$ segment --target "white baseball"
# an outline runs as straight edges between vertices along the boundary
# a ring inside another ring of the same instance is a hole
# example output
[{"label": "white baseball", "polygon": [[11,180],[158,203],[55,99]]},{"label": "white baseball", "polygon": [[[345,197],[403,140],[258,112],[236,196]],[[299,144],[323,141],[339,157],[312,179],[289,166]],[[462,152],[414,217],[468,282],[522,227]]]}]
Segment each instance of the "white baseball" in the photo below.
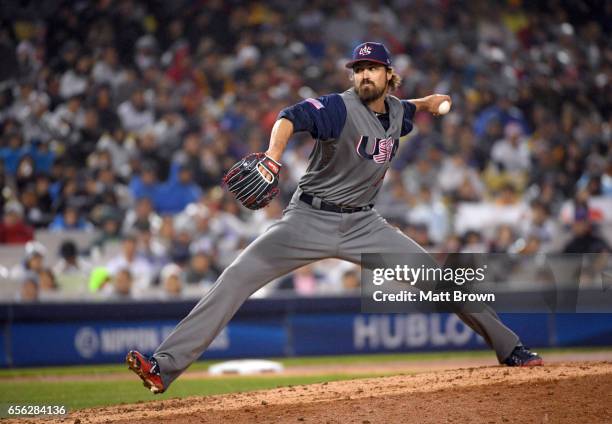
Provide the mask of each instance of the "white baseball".
[{"label": "white baseball", "polygon": [[451,106],[449,101],[446,100],[441,103],[440,104],[438,108],[438,113],[441,115],[447,114],[449,111]]}]

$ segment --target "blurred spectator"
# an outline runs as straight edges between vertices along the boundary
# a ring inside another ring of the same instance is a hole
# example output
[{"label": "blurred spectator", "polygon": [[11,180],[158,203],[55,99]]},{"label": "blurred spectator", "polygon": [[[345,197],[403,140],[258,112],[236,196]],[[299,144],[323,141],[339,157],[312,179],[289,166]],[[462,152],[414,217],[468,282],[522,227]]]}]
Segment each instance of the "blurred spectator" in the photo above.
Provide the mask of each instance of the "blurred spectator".
[{"label": "blurred spectator", "polygon": [[492,151],[492,158],[499,167],[501,171],[505,171],[511,173],[524,172],[529,170],[531,165],[529,148],[526,140],[523,136],[521,126],[515,122],[511,122],[506,126],[504,131],[505,137],[494,144]]},{"label": "blurred spectator", "polygon": [[179,171],[182,167],[188,168],[196,181],[203,179],[198,175],[201,169],[200,159],[199,157],[201,146],[200,138],[198,134],[194,132],[189,132],[185,137],[183,143],[182,148],[173,155],[170,176],[173,178],[178,175]]},{"label": "blurred spectator", "polygon": [[58,214],[50,225],[50,230],[58,232],[65,231],[87,231],[93,229],[92,225],[86,221],[77,208],[68,206],[64,210],[62,214]]},{"label": "blurred spectator", "polygon": [[24,208],[24,216],[27,223],[35,228],[42,228],[48,225],[51,217],[49,213],[46,213],[50,210],[50,206],[43,205],[40,199],[38,198],[36,190],[33,184],[31,184],[21,192],[20,199],[19,198],[21,204]]},{"label": "blurred spectator", "polygon": [[129,163],[130,156],[132,155],[135,148],[134,144],[128,144],[125,132],[120,126],[115,127],[106,127],[109,131],[101,136],[96,146],[97,152],[107,152],[111,160],[107,163],[101,164],[96,163],[96,160],[99,160],[99,154],[93,153],[88,159],[91,167],[111,166],[122,178],[128,178],[132,175],[132,170]]},{"label": "blurred spectator", "polygon": [[56,280],[55,276],[52,270],[48,268],[44,268],[43,270],[38,273],[38,277],[39,299],[44,301],[45,300],[55,300],[59,299],[59,287]]},{"label": "blurred spectator", "polygon": [[427,223],[414,222],[403,226],[402,230],[407,236],[411,238],[415,241],[420,245],[424,247],[432,247],[433,243],[430,237],[429,229]]},{"label": "blurred spectator", "polygon": [[297,269],[288,279],[285,279],[285,283],[281,285],[281,288],[289,288],[295,291],[296,294],[303,296],[315,295],[319,288],[319,282],[317,276],[315,276],[313,267],[310,264]]},{"label": "blurred spectator", "polygon": [[139,200],[144,198],[149,199],[156,199],[160,188],[160,186],[157,181],[157,174],[153,164],[144,163],[142,167],[139,175],[135,174],[132,178],[129,184],[129,188],[131,193],[134,198]]},{"label": "blurred spectator", "polygon": [[172,238],[169,250],[171,261],[183,267],[187,265],[191,257],[191,246],[194,234],[194,228],[193,223],[180,218],[176,220],[174,237]]},{"label": "blurred spectator", "polygon": [[128,131],[137,132],[142,130],[150,126],[154,123],[154,116],[153,112],[146,104],[144,94],[144,90],[141,88],[136,88],[128,100],[119,105],[118,110],[118,114],[124,129]]},{"label": "blurred spectator", "polygon": [[190,203],[197,201],[201,195],[201,189],[193,181],[193,174],[191,169],[185,165],[181,165],[177,176],[176,180],[170,179],[159,187],[154,198],[155,210],[161,214],[175,214],[180,212]]},{"label": "blurred spectator", "polygon": [[85,293],[87,290],[85,284],[92,269],[92,264],[79,254],[77,245],[73,240],[67,239],[62,242],[59,248],[59,253],[60,259],[54,265],[52,269],[57,279],[58,284],[64,292],[72,292]]},{"label": "blurred spectator", "polygon": [[441,190],[458,201],[478,201],[482,199],[485,188],[476,170],[468,166],[462,153],[459,150],[444,160],[440,171],[439,180]]},{"label": "blurred spectator", "polygon": [[572,239],[567,243],[563,249],[563,253],[607,253],[611,252],[610,246],[608,244],[604,239],[595,233],[592,223],[587,218],[582,218],[576,220],[572,226]]},{"label": "blurred spectator", "polygon": [[510,225],[500,225],[496,230],[488,250],[491,253],[509,253],[509,251],[516,239],[513,229]]},{"label": "blurred spectator", "polygon": [[45,258],[47,250],[42,244],[36,241],[30,241],[25,244],[24,253],[24,258],[22,262],[11,269],[10,274],[11,278],[16,280],[21,279],[26,275],[32,273],[38,275],[43,269],[45,265]]},{"label": "blurred spectator", "polygon": [[[120,82],[121,74],[121,69],[116,50],[112,47],[106,47],[94,65],[92,71],[93,80],[98,84],[108,84],[102,87],[115,86]],[[100,92],[98,92],[98,99],[101,95]],[[101,94],[103,96],[107,96],[107,94]]]},{"label": "blurred spectator", "polygon": [[542,202],[538,201],[534,201],[531,206],[529,215],[526,219],[522,221],[521,227],[522,233],[524,237],[530,236],[537,237],[537,239],[543,242],[551,242],[557,232],[556,226],[550,216],[549,208]]},{"label": "blurred spectator", "polygon": [[463,245],[463,240],[459,235],[453,234],[446,239],[442,245],[440,252],[447,253],[452,253],[461,252]]},{"label": "blurred spectator", "polygon": [[156,181],[164,181],[169,179],[169,169],[170,159],[167,153],[162,150],[159,145],[156,134],[152,131],[145,131],[136,139],[136,143],[133,160],[131,164],[132,172],[137,173],[142,169],[141,164],[153,169],[156,174]]},{"label": "blurred spectator", "polygon": [[[138,253],[137,246],[138,239],[136,233],[129,233],[123,237],[121,249],[121,253],[110,260],[106,267],[114,279],[121,270],[127,271],[130,275],[129,279],[131,288],[133,281],[134,294],[145,294],[151,285],[153,274],[152,264],[142,255]],[[128,278],[123,275],[122,279]]]},{"label": "blurred spectator", "polygon": [[169,252],[172,246],[172,244],[175,234],[174,217],[169,215],[162,217],[161,225],[159,229],[155,235],[155,240]]},{"label": "blurred spectator", "polygon": [[417,129],[416,133],[411,137],[408,145],[403,147],[397,158],[394,158],[393,168],[399,170],[403,169],[406,165],[413,164],[420,158],[425,157],[428,153],[428,149],[439,149],[442,145],[442,138],[435,128],[433,118],[430,113],[420,112],[415,115],[414,122]]},{"label": "blurred spectator", "polygon": [[138,254],[142,255],[151,265],[152,271],[153,274],[157,274],[162,267],[168,260],[168,251],[166,247],[153,237],[149,223],[145,221],[146,222],[137,222],[134,227],[130,232],[136,232],[138,239]]},{"label": "blurred spectator", "polygon": [[540,252],[542,244],[540,238],[536,235],[530,235],[524,239],[520,239],[518,245],[515,245],[515,248],[518,253],[525,255],[534,255]]},{"label": "blurred spectator", "polygon": [[191,258],[188,266],[184,274],[184,279],[187,284],[196,284],[205,287],[210,287],[215,282],[219,275],[217,271],[212,268],[211,258],[204,252],[200,251],[194,254]]},{"label": "blurred spectator", "polygon": [[36,204],[37,209],[40,210],[41,214],[44,214],[44,217],[41,216],[39,222],[45,222],[50,223],[51,219],[51,215],[53,200],[51,196],[50,189],[50,184],[51,182],[49,176],[43,174],[37,176],[35,182],[34,189],[36,196],[37,203]]},{"label": "blurred spectator", "polygon": [[105,206],[100,208],[98,215],[97,213],[96,219],[101,225],[101,233],[92,243],[91,250],[98,250],[103,251],[106,243],[121,240],[121,224],[122,218],[120,212],[114,207]]},{"label": "blurred spectator", "polygon": [[37,302],[39,299],[39,289],[38,276],[34,273],[27,273],[22,279],[18,296],[18,300],[22,302]]},{"label": "blurred spectator", "polygon": [[18,162],[15,178],[16,187],[19,192],[22,192],[29,185],[33,182],[34,178],[35,169],[34,168],[34,161],[31,155],[26,154],[21,156]]},{"label": "blurred spectator", "polygon": [[66,153],[71,159],[73,161],[77,163],[85,163],[90,155],[95,151],[97,143],[102,133],[99,124],[99,116],[97,110],[93,108],[86,108],[83,112],[82,120],[78,124],[78,129],[68,145]]},{"label": "blurred spectator", "polygon": [[[515,125],[522,132],[528,132],[527,124],[525,121],[523,113],[519,108],[513,105],[511,100],[508,95],[500,96],[497,102],[483,109],[476,118],[474,124],[474,131],[477,136],[482,136],[491,122],[496,121],[506,128],[510,125]],[[493,61],[494,66],[505,60],[505,54],[500,48],[490,48],[489,53]],[[499,76],[499,70],[493,69],[491,75]],[[501,86],[507,86],[507,83],[502,83]],[[497,89],[501,88],[498,85]]]},{"label": "blurred spectator", "polygon": [[20,134],[16,132],[7,132],[6,125],[4,130],[6,141],[3,140],[2,146],[0,148],[0,158],[4,166],[4,171],[11,176],[16,174],[20,158],[24,151],[23,148],[23,140]]},{"label": "blurred spectator", "polygon": [[487,247],[483,238],[482,234],[476,231],[468,231],[463,235],[462,246],[460,253],[483,253],[487,252]]},{"label": "blurred spectator", "polygon": [[161,300],[168,300],[181,299],[183,288],[181,277],[182,272],[180,267],[175,264],[171,263],[166,265],[165,265],[161,272],[160,277],[162,291],[161,296]]},{"label": "blurred spectator", "polygon": [[448,231],[449,223],[446,208],[440,199],[433,198],[431,191],[428,187],[421,187],[416,205],[411,208],[407,215],[408,222],[413,223],[419,223],[423,224],[427,227],[428,237],[434,243],[440,243],[445,239]]},{"label": "blurred spectator", "polygon": [[[185,212],[195,223],[196,233],[190,246],[190,250],[196,254],[199,252],[210,254],[215,251],[216,247],[215,245],[219,236],[211,231],[210,224],[210,218],[209,213],[205,206],[196,206],[192,204],[187,207]],[[195,206],[195,208],[191,208],[191,206]]]},{"label": "blurred spectator", "polygon": [[132,300],[133,282],[132,272],[128,269],[124,268],[116,271],[112,279],[112,285],[105,285],[102,292],[108,300]]},{"label": "blurred spectator", "polygon": [[162,221],[161,217],[154,212],[153,205],[151,199],[147,197],[142,197],[136,201],[134,208],[129,209],[124,220],[123,227],[124,232],[128,231],[136,227],[143,228],[147,227],[151,230],[155,232],[159,231]]},{"label": "blurred spectator", "polygon": [[515,187],[513,183],[505,183],[499,190],[495,199],[495,203],[500,206],[511,206],[515,204],[520,201],[520,198]]},{"label": "blurred spectator", "polygon": [[382,215],[391,220],[404,220],[407,215],[407,210],[409,206],[413,206],[417,201],[417,197],[412,195],[407,191],[399,174],[392,173],[389,176],[389,181],[383,185],[377,204],[377,208]]},{"label": "blurred spectator", "polygon": [[65,98],[69,98],[75,96],[83,94],[86,90],[88,83],[88,76],[91,65],[91,59],[86,56],[81,56],[78,60],[75,68],[69,68],[62,76],[60,80],[60,95]]},{"label": "blurred spectator", "polygon": [[250,221],[250,231],[247,231],[248,235],[254,238],[265,231],[275,222],[282,217],[282,211],[283,209],[278,199],[274,199],[266,208],[254,212]]},{"label": "blurred spectator", "polygon": [[34,159],[34,168],[36,172],[35,175],[36,177],[45,176],[49,173],[52,165],[55,159],[55,152],[52,152],[49,141],[42,138],[37,139],[33,137],[34,141],[32,146],[33,150],[32,154]]},{"label": "blurred spectator", "polygon": [[59,138],[67,144],[72,145],[78,143],[78,129],[84,121],[84,112],[82,106],[82,97],[78,94],[74,94],[68,98],[65,102],[57,106],[48,119],[48,124],[51,134]]},{"label": "blurred spectator", "polygon": [[0,244],[23,244],[33,239],[34,228],[25,223],[23,217],[23,207],[18,202],[11,202],[5,205],[3,217],[0,223]]},{"label": "blurred spectator", "polygon": [[409,193],[416,194],[420,187],[426,186],[430,188],[430,190],[437,192],[439,191],[439,178],[440,174],[439,169],[439,165],[436,161],[436,159],[440,154],[439,150],[432,148],[428,148],[424,154],[420,155],[415,164],[406,168],[406,170],[402,172],[403,185]]}]

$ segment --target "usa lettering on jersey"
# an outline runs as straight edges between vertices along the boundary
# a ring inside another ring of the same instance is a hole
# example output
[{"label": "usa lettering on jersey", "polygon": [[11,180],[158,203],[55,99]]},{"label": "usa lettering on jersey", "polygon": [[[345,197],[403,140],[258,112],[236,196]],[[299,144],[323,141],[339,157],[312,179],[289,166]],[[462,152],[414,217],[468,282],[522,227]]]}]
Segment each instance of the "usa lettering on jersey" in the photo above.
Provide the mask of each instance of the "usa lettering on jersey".
[{"label": "usa lettering on jersey", "polygon": [[386,139],[375,138],[374,148],[371,154],[367,152],[367,148],[369,137],[367,136],[362,136],[357,146],[357,152],[359,156],[365,159],[373,160],[375,163],[382,164],[388,162],[390,162],[395,155],[399,146],[399,140],[391,137],[385,138]]}]

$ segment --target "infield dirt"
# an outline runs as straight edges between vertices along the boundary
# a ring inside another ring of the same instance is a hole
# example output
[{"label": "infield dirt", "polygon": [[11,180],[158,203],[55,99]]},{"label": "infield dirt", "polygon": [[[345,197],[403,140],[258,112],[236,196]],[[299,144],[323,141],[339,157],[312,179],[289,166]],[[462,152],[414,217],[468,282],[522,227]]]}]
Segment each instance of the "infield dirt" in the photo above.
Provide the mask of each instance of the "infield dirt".
[{"label": "infield dirt", "polygon": [[587,362],[563,362],[535,368],[512,368],[492,366],[445,369],[384,377],[280,388],[272,390],[204,397],[195,397],[80,410],[72,413],[67,418],[54,420],[24,420],[20,422],[89,423],[203,423],[210,424],[229,423],[233,424],[250,423],[356,423],[360,424],[427,423],[612,423],[612,361],[591,361]]}]

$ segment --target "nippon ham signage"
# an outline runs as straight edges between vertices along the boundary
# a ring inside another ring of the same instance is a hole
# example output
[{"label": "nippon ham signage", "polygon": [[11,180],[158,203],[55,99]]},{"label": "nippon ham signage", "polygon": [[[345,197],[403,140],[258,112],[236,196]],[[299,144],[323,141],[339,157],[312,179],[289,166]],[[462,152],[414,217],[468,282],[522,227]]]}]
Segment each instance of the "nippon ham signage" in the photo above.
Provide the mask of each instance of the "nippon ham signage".
[{"label": "nippon ham signage", "polygon": [[[171,331],[173,327],[155,326],[149,326],[118,328],[98,327],[86,326],[79,328],[76,333],[74,339],[74,346],[77,352],[82,358],[89,359],[93,358],[99,355],[118,355],[123,354],[131,349],[136,349],[143,352],[152,352]],[[215,342],[212,349],[219,348],[220,344],[223,350],[229,348],[229,342],[226,331]]]},{"label": "nippon ham signage", "polygon": [[[15,323],[11,327],[10,349],[6,365],[18,366],[90,363],[110,363],[123,361],[128,350],[135,349],[148,353],[152,353],[173,329],[176,323],[172,321],[144,321],[142,322],[92,322],[76,324],[70,323]],[[285,332],[280,322],[268,322],[264,321],[255,323],[241,322],[232,323],[218,335],[206,353],[205,358],[224,358],[248,356],[283,356],[286,342]],[[257,342],[266,339],[266,344]]]}]

